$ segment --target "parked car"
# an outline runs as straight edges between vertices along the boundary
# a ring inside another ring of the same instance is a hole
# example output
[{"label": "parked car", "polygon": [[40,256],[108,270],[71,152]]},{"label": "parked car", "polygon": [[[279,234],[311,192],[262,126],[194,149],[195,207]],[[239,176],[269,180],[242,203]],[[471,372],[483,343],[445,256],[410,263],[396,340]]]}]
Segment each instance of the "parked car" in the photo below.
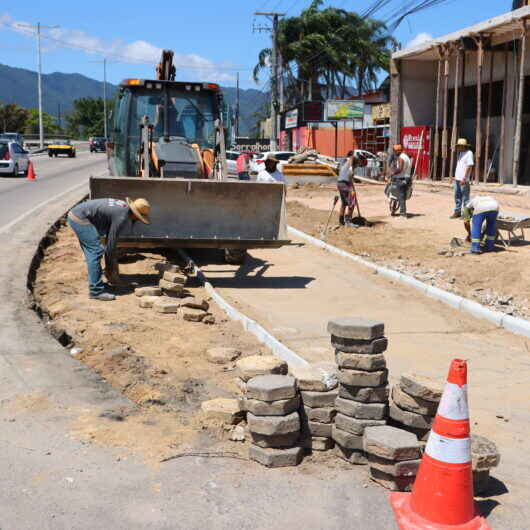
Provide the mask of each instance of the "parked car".
[{"label": "parked car", "polygon": [[237,166],[236,164],[238,156],[239,158],[240,152],[238,151],[226,151],[226,160],[227,164],[228,174],[235,175],[237,175]]},{"label": "parked car", "polygon": [[54,156],[57,157],[60,153],[72,158],[76,156],[76,150],[69,140],[58,140],[48,145],[48,156],[50,157]]},{"label": "parked car", "polygon": [[5,133],[0,133],[0,141],[5,140],[14,142],[18,143],[23,149],[24,143],[24,138],[22,134],[13,132],[3,132]]},{"label": "parked car", "polygon": [[27,174],[29,163],[29,159],[27,151],[24,150],[21,145],[16,142],[4,140],[0,139],[0,175],[6,175],[15,177],[22,173],[23,175]]},{"label": "parked car", "polygon": [[260,153],[255,155],[250,162],[250,174],[256,174],[264,168],[264,163],[265,157],[269,154],[273,154],[280,162],[278,165],[278,169],[282,171],[283,166],[287,163],[288,159],[296,153],[289,151],[267,151],[269,152]]},{"label": "parked car", "polygon": [[105,152],[106,150],[106,145],[107,139],[104,137],[92,137],[90,140],[90,152]]}]

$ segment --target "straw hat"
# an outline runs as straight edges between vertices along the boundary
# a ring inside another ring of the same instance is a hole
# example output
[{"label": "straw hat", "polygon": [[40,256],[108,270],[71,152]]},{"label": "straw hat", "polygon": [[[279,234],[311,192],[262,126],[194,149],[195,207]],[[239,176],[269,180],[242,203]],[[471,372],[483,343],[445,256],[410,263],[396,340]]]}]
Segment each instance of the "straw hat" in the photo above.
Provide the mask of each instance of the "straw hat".
[{"label": "straw hat", "polygon": [[278,160],[273,153],[266,154],[265,161],[273,161],[278,163],[279,162],[279,158]]},{"label": "straw hat", "polygon": [[126,198],[129,207],[135,217],[139,220],[145,224],[151,224],[151,219],[150,221],[149,215],[151,207],[149,202],[145,198],[141,198],[133,200]]},{"label": "straw hat", "polygon": [[459,147],[459,146],[464,147],[470,147],[470,145],[467,140],[468,139],[463,138],[459,138],[457,141],[456,146]]}]

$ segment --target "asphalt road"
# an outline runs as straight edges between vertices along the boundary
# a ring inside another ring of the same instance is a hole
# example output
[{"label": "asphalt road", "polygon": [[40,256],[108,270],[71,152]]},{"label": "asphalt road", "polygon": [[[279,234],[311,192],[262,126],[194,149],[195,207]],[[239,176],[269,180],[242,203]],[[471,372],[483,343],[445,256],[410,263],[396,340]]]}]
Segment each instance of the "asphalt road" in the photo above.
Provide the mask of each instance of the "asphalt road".
[{"label": "asphalt road", "polygon": [[49,199],[87,181],[89,177],[107,173],[106,155],[102,153],[89,153],[87,144],[78,145],[76,158],[61,157],[50,158],[45,154],[33,155],[31,157],[37,177],[36,181],[31,181],[22,176],[14,178],[0,176],[0,230],[12,221]]},{"label": "asphalt road", "polygon": [[[153,466],[131,455],[124,455],[121,447],[102,447],[81,441],[74,433],[82,418],[90,417],[100,422],[100,429],[112,420],[99,415],[131,404],[107,385],[105,381],[75,359],[53,339],[26,302],[27,272],[39,242],[51,224],[83,196],[87,177],[105,170],[104,156],[80,153],[76,160],[36,158],[38,181],[0,180],[0,368],[0,507],[0,530],[47,530],[108,528],[130,530],[159,529],[266,530],[274,528],[303,528],[307,530],[340,530],[348,528],[383,530],[396,528],[385,490],[366,480],[364,467],[340,465],[331,457],[329,463],[291,469],[269,470],[251,462],[220,458],[188,457]],[[194,448],[176,448],[184,452]]]}]

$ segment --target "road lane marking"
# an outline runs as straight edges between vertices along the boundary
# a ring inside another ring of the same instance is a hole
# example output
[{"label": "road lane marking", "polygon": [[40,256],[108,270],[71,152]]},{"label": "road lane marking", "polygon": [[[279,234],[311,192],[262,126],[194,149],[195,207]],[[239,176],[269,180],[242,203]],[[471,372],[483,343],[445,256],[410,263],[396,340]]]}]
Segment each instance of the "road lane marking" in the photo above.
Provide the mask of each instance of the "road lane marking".
[{"label": "road lane marking", "polygon": [[[6,233],[15,225],[41,208],[54,201],[76,190],[88,185],[88,182],[85,181],[72,187],[49,199],[39,204],[30,210],[29,210],[9,223],[0,228],[0,234]],[[103,176],[102,174],[97,176]]]}]

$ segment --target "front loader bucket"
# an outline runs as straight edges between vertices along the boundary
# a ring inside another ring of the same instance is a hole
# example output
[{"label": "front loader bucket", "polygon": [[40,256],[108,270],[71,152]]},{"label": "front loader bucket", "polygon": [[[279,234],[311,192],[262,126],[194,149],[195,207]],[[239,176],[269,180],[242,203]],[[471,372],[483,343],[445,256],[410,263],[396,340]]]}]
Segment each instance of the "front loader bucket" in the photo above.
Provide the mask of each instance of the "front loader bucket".
[{"label": "front loader bucket", "polygon": [[283,184],[192,179],[176,179],[121,177],[90,177],[90,199],[105,198],[126,199],[146,198],[151,204],[151,226],[138,222],[126,227],[119,237],[119,245],[144,248],[178,247],[215,248],[277,248],[290,242],[286,237],[285,192]]}]

